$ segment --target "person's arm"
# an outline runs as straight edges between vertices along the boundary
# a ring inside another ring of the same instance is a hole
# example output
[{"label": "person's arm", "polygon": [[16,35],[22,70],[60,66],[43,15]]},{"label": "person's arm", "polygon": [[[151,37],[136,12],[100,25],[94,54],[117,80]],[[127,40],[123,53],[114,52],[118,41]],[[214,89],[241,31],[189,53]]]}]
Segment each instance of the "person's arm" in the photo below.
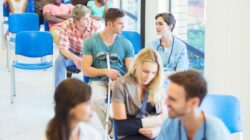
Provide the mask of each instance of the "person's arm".
[{"label": "person's arm", "polygon": [[22,7],[22,12],[24,13],[26,10],[27,5],[28,1],[29,0],[25,0],[25,1]]},{"label": "person's arm", "polygon": [[122,83],[119,79],[115,82],[112,97],[112,102],[113,114],[115,129],[116,133],[121,136],[126,136],[136,134],[138,134],[139,129],[142,127],[141,119],[137,118],[127,118],[126,108],[124,100],[125,100],[125,91],[124,87],[125,87]]},{"label": "person's arm", "polygon": [[133,63],[134,59],[133,57],[128,57],[126,58],[125,59],[125,64],[127,71],[132,63]]},{"label": "person's arm", "polygon": [[4,0],[4,6],[6,7],[8,3],[8,0]]},{"label": "person's arm", "polygon": [[52,16],[49,12],[45,12],[44,14],[44,18],[50,23],[59,23],[64,21],[64,20],[55,16]]},{"label": "person's arm", "polygon": [[165,104],[163,103],[161,110],[161,111],[160,115],[155,116],[153,117],[142,119],[142,126],[144,127],[139,129],[139,133],[140,133],[145,136],[151,139],[155,138],[159,133],[161,129],[160,128],[162,124],[164,119],[166,118],[166,113],[167,115],[166,109],[167,109]]},{"label": "person's arm", "polygon": [[103,76],[107,76],[111,78],[112,80],[116,80],[117,78],[121,76],[119,72],[120,71],[118,71],[114,69],[107,69],[105,68],[101,69],[93,67],[92,66],[93,60],[93,56],[91,55],[83,55],[82,59],[83,65],[83,71],[84,75],[90,77]]},{"label": "person's arm", "polygon": [[127,40],[124,41],[125,51],[126,51],[125,54],[126,55],[125,62],[125,66],[127,70],[128,70],[130,66],[134,60],[134,54],[135,56],[134,52],[134,48],[132,44],[132,43]]},{"label": "person's arm", "polygon": [[181,54],[180,54],[176,69],[176,71],[183,71],[188,70],[189,66],[189,60],[186,46],[181,49]]},{"label": "person's arm", "polygon": [[61,19],[64,20],[71,18],[73,16],[69,13],[67,14],[59,14],[55,15],[56,17]]},{"label": "person's arm", "polygon": [[69,22],[65,21],[61,27],[60,33],[59,36],[59,41],[58,45],[60,53],[65,57],[73,61],[77,68],[80,70],[82,69],[82,59],[76,55],[69,51],[70,42],[69,37],[69,33],[70,29],[68,27]]}]

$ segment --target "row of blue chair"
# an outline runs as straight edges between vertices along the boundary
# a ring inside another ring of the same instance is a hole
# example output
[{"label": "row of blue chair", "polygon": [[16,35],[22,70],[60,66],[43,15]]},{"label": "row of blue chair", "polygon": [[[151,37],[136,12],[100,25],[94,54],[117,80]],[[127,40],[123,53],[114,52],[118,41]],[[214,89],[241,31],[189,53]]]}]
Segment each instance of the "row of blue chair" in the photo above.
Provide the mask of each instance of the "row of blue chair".
[{"label": "row of blue chair", "polygon": [[10,47],[11,43],[15,43],[15,34],[16,34],[22,31],[38,31],[40,30],[39,23],[39,18],[37,14],[35,13],[22,13],[20,14],[10,14],[8,20],[9,30],[9,34],[7,38],[8,44],[7,42],[6,53],[6,62],[8,70],[9,70],[10,52]]}]

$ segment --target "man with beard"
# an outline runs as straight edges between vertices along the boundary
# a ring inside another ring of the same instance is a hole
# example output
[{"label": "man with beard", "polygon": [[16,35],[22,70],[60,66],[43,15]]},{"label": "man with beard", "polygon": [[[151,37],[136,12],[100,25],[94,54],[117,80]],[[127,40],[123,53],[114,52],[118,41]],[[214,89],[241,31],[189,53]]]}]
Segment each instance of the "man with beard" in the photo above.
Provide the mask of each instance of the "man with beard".
[{"label": "man with beard", "polygon": [[156,140],[229,140],[229,132],[222,122],[219,119],[204,113],[199,107],[207,93],[207,84],[205,80],[202,75],[195,71],[190,70],[185,72],[179,72],[174,74],[169,77],[170,83],[168,87],[167,92],[168,96],[165,103],[167,105],[168,109],[169,118],[164,121],[161,131]]}]

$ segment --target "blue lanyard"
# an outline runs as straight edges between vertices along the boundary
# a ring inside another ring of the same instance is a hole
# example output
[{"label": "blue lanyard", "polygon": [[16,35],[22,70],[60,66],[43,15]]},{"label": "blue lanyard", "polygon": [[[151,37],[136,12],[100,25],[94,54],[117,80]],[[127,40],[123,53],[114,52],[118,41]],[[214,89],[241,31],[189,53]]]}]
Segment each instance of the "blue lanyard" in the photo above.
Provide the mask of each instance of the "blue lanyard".
[{"label": "blue lanyard", "polygon": [[[202,110],[202,115],[204,122],[203,132],[203,136],[201,140],[207,140],[206,135],[206,120],[204,112]],[[178,135],[179,140],[181,140],[181,123],[179,120],[178,125],[178,134],[179,136]]]},{"label": "blue lanyard", "polygon": [[[172,42],[170,54],[168,58],[167,65],[169,64],[172,54],[174,46],[174,39],[175,39],[172,35],[172,38],[173,42]],[[161,40],[160,38],[160,42],[158,46],[157,45],[157,50],[158,52],[161,47],[164,51],[163,45],[162,47],[161,45]]]}]

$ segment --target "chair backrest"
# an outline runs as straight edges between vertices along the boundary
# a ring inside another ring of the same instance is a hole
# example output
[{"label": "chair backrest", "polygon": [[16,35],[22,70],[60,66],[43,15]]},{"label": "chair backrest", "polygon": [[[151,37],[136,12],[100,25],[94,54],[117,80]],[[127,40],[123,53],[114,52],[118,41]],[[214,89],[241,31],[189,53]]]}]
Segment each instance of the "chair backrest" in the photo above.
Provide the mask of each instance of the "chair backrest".
[{"label": "chair backrest", "polygon": [[137,54],[141,49],[141,38],[140,34],[134,31],[123,31],[122,34],[125,38],[127,38],[132,44],[133,45],[135,54]]},{"label": "chair backrest", "polygon": [[232,133],[241,132],[242,130],[240,112],[240,106],[239,101],[236,97],[228,95],[212,94],[208,94],[205,98],[201,106],[201,109],[205,112],[214,116],[222,120],[227,127],[230,132]]},{"label": "chair backrest", "polygon": [[49,31],[50,29],[48,21],[44,18],[44,31]]},{"label": "chair backrest", "polygon": [[7,3],[7,6],[4,6],[3,4],[3,15],[4,17],[8,17],[10,12],[9,5]]},{"label": "chair backrest", "polygon": [[26,8],[26,11],[24,12],[29,13],[35,13],[35,1],[33,0],[28,0]]},{"label": "chair backrest", "polygon": [[37,14],[35,13],[20,13],[18,14],[10,14],[9,17],[8,21],[9,25],[9,31],[12,33],[17,33],[21,31],[39,31],[39,18]]},{"label": "chair backrest", "polygon": [[53,54],[53,39],[52,35],[48,32],[32,31],[22,31],[24,32],[19,32],[16,36],[16,42],[15,53],[16,55],[20,55],[28,57],[34,57],[32,58],[40,57]]}]

